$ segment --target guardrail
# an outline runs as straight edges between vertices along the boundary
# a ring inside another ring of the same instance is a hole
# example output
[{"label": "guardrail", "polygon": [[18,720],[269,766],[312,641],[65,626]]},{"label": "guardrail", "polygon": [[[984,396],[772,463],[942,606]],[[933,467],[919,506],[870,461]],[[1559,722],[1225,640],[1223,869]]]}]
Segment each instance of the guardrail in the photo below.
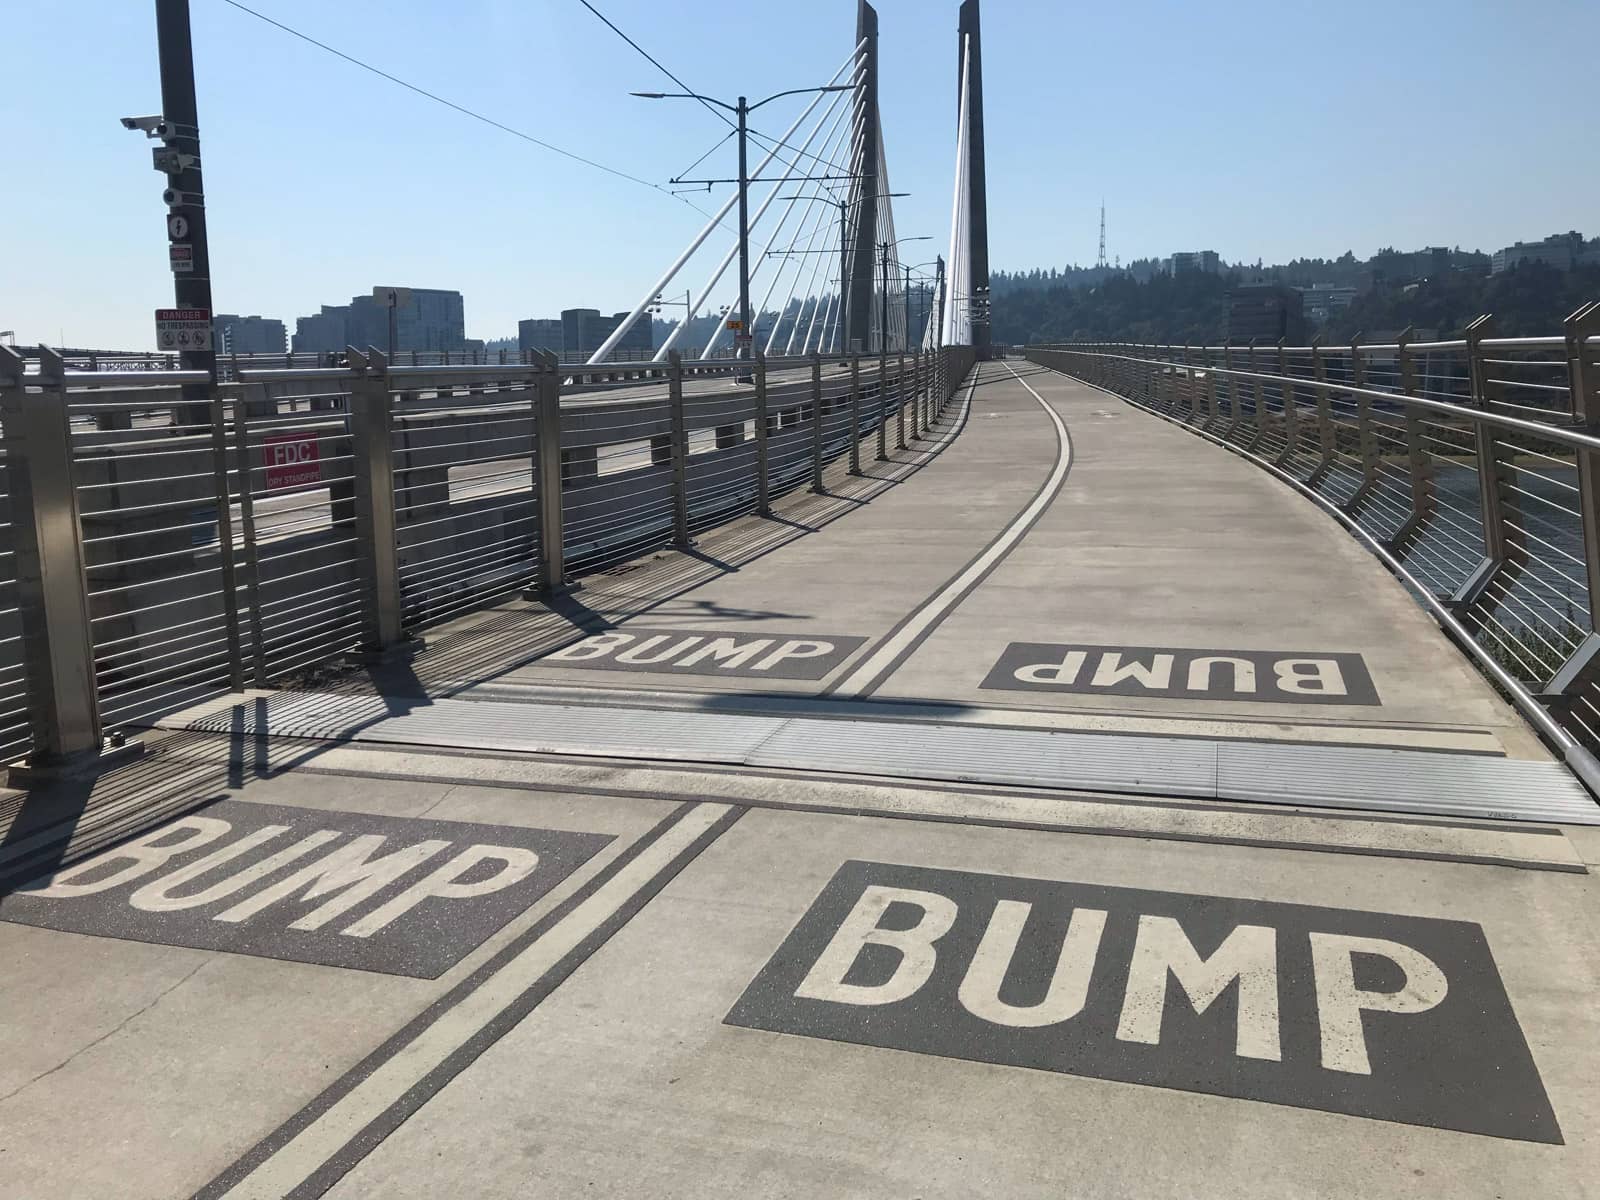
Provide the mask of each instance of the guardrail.
[{"label": "guardrail", "polygon": [[270,685],[347,654],[384,652],[425,626],[514,592],[553,593],[574,578],[666,545],[687,546],[694,533],[750,513],[768,513],[775,497],[802,487],[822,491],[831,465],[859,471],[863,443],[878,457],[928,432],[974,361],[968,349],[842,360],[817,358],[561,364],[550,354],[526,363],[408,364],[349,349],[338,366],[240,366],[221,384],[203,372],[143,369],[76,371],[47,349],[33,362],[0,347],[0,757],[47,766],[98,752],[104,731],[221,690]]},{"label": "guardrail", "polygon": [[1311,498],[1345,525],[1389,566],[1590,785],[1600,792],[1600,654],[1600,328],[1600,303],[1575,312],[1560,337],[1498,338],[1489,317],[1478,318],[1459,341],[1416,342],[1406,333],[1390,344],[1188,347],[1096,343],[1027,348],[1027,358],[1115,393],[1247,457]]}]

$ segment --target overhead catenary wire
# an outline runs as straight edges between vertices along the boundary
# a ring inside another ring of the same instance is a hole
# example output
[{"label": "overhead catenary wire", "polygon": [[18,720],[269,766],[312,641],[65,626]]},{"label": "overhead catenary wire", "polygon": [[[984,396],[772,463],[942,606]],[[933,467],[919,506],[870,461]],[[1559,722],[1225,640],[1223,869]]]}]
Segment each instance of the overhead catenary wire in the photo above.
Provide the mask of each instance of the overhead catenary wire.
[{"label": "overhead catenary wire", "polygon": [[554,144],[449,99],[373,65],[254,9],[237,0],[222,0],[232,7],[351,64],[454,111],[551,152],[624,180],[643,186],[685,204],[703,215],[709,216],[704,209],[663,186]]}]

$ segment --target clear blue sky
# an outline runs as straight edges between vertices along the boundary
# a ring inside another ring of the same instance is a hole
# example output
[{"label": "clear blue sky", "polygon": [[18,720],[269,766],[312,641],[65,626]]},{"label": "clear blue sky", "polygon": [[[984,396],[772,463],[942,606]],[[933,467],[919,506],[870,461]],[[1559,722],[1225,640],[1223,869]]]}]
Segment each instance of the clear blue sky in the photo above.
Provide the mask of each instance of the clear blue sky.
[{"label": "clear blue sky", "polygon": [[[1485,249],[1574,227],[1595,235],[1600,159],[1593,151],[1593,0],[1413,0],[1409,3],[1066,3],[1061,0],[987,0],[984,16],[991,256],[997,269],[1093,262],[1100,197],[1108,204],[1109,250],[1125,259],[1209,247],[1236,261],[1444,244]],[[462,289],[470,336],[514,335],[516,320],[574,305],[628,308],[704,220],[667,196],[560,158],[401,90],[214,0],[192,0],[216,309],[292,319],[381,283]],[[170,301],[160,189],[143,137],[121,129],[117,117],[160,110],[152,3],[144,0],[9,5],[4,87],[6,254],[0,273],[0,324],[23,340],[140,347],[152,344],[150,309]],[[460,103],[650,180],[666,181],[709,146],[723,128],[697,105],[630,99],[625,93],[671,85],[574,0],[254,0],[252,6]],[[668,0],[594,0],[599,7],[697,90],[729,97],[818,84],[844,60],[853,39],[855,0],[715,5]],[[945,248],[954,146],[956,0],[882,0],[882,106],[889,160],[901,235],[934,234],[920,260]],[[771,105],[761,124],[777,133],[798,110],[790,100]],[[731,144],[704,169],[732,170]]]}]

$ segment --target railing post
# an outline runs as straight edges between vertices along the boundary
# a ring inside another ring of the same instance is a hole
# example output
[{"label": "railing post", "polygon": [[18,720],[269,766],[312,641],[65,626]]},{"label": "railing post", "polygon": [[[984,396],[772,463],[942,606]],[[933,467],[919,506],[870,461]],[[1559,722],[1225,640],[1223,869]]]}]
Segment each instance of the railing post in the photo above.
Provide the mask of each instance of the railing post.
[{"label": "railing post", "polygon": [[354,374],[349,402],[349,422],[352,443],[357,549],[366,603],[363,614],[365,650],[378,654],[403,640],[403,605],[400,585],[392,440],[393,415],[388,379],[388,361],[382,353],[370,347],[365,355],[349,346],[345,354]]},{"label": "railing post", "polygon": [[[236,459],[238,464],[241,529],[244,550],[243,573],[252,646],[252,681],[256,687],[266,687],[268,682],[264,629],[261,610],[259,553],[254,518],[253,467],[249,433],[249,418],[254,413],[270,414],[273,404],[265,398],[266,386],[261,384],[243,384],[234,411]],[[234,376],[239,379],[239,371],[235,364]]]},{"label": "railing post", "polygon": [[[231,691],[244,690],[244,671],[235,564],[235,552],[231,512],[232,507],[227,459],[228,449],[225,403],[214,381],[210,384],[214,498],[216,506],[220,576]],[[248,486],[247,460],[241,458],[239,465],[241,486]]]},{"label": "railing post", "polygon": [[[97,699],[93,643],[78,503],[72,471],[70,429],[62,358],[41,346],[38,377],[28,382],[39,389],[31,394],[23,384],[24,359],[9,347],[0,347],[0,403],[14,539],[22,655],[26,674],[31,746],[25,767],[53,767],[71,760],[86,760],[100,751],[102,739]],[[13,766],[13,777],[25,773]]]},{"label": "railing post", "polygon": [[922,409],[923,397],[926,393],[922,370],[923,360],[922,347],[918,346],[910,355],[910,378],[912,382],[910,389],[910,437],[913,443],[927,431]]},{"label": "railing post", "polygon": [[[1388,548],[1398,556],[1409,549],[1435,512],[1435,492],[1432,458],[1425,446],[1420,418],[1413,408],[1406,406],[1403,413],[1404,433],[1408,462],[1408,474],[1412,497],[1411,512],[1388,543]],[[1401,390],[1405,395],[1415,397],[1418,393],[1415,359],[1409,345],[1414,333],[1414,329],[1408,326],[1397,338],[1397,358]]]},{"label": "railing post", "polygon": [[680,353],[675,350],[669,352],[669,405],[674,541],[679,548],[690,545],[688,518],[688,481],[687,477],[688,441],[683,392],[684,373]]},{"label": "railing post", "polygon": [[771,512],[770,502],[768,405],[766,359],[763,350],[757,349],[754,354],[753,376],[755,393],[755,446],[757,489],[757,513],[762,516],[769,516]]},{"label": "railing post", "polygon": [[1277,373],[1283,381],[1279,384],[1283,412],[1284,448],[1276,461],[1281,468],[1289,463],[1297,447],[1298,439],[1298,416],[1293,385],[1290,379],[1285,338],[1279,338],[1277,345]]},{"label": "railing post", "polygon": [[812,434],[812,475],[811,492],[821,493],[825,490],[823,483],[823,426],[821,366],[820,354],[812,354],[811,359],[811,392],[813,423]]},{"label": "railing post", "polygon": [[905,357],[902,352],[898,357],[895,388],[897,433],[896,434],[896,448],[902,450],[907,449],[905,411],[907,396],[907,381],[905,371]]},{"label": "railing post", "polygon": [[534,391],[534,433],[536,450],[533,460],[540,535],[538,580],[541,591],[547,595],[566,590],[564,547],[564,488],[561,435],[560,394],[561,382],[556,355],[551,351],[538,352]]},{"label": "railing post", "polygon": [[[1540,698],[1550,705],[1562,705],[1600,679],[1600,453],[1580,448],[1576,452],[1580,514],[1588,598],[1589,634],[1547,683]],[[1600,356],[1600,346],[1589,348],[1589,339],[1600,339],[1600,303],[1591,302],[1579,308],[1564,323],[1571,409],[1575,423],[1590,436],[1600,435],[1600,369],[1591,356]]]},{"label": "railing post", "polygon": [[1378,485],[1380,468],[1379,451],[1373,426],[1371,397],[1364,395],[1366,380],[1365,364],[1358,335],[1350,342],[1350,380],[1352,388],[1359,390],[1352,394],[1356,402],[1358,442],[1362,465],[1362,482],[1342,508],[1348,512],[1354,512]]},{"label": "railing post", "polygon": [[[1489,585],[1507,567],[1510,556],[1510,545],[1507,532],[1500,443],[1492,427],[1480,422],[1475,424],[1475,444],[1484,550],[1484,559],[1449,601],[1460,618],[1470,623],[1471,610]],[[1490,410],[1493,396],[1482,341],[1492,333],[1492,317],[1485,315],[1473,320],[1466,332],[1472,406],[1481,410]]]},{"label": "railing post", "polygon": [[[1252,451],[1260,444],[1267,434],[1267,419],[1263,404],[1264,389],[1259,379],[1251,378],[1248,382],[1248,389],[1252,405],[1252,413],[1253,435],[1245,445],[1246,451]],[[1260,369],[1258,355],[1257,338],[1251,338],[1248,344],[1248,359],[1247,370],[1252,376],[1258,373]]]},{"label": "railing post", "polygon": [[849,442],[849,473],[855,475],[861,474],[860,452],[861,420],[860,355],[852,354],[850,358],[850,412],[851,432]]},{"label": "railing post", "polygon": [[[1222,435],[1223,441],[1233,441],[1242,423],[1242,412],[1238,381],[1230,374],[1225,374],[1224,379],[1227,389],[1230,418],[1227,426]],[[1223,349],[1223,368],[1225,373],[1233,371],[1233,354],[1231,344],[1225,343]]]},{"label": "railing post", "polygon": [[877,428],[877,445],[876,460],[881,461],[888,461],[887,440],[888,395],[887,356],[886,349],[881,347],[879,354]]},{"label": "railing post", "polygon": [[1336,447],[1336,435],[1332,417],[1331,400],[1328,390],[1325,362],[1322,355],[1322,335],[1318,334],[1312,340],[1311,349],[1316,398],[1318,434],[1319,438],[1319,462],[1307,480],[1307,486],[1316,487],[1332,469]]}]

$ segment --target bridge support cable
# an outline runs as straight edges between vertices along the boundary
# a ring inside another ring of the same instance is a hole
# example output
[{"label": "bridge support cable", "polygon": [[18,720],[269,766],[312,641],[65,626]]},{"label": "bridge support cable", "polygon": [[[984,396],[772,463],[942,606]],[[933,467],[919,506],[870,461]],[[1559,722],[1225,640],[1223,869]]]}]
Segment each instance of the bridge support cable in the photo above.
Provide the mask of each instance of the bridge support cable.
[{"label": "bridge support cable", "polygon": [[[765,309],[788,267],[788,257],[795,250],[799,240],[804,235],[817,200],[823,199],[821,182],[801,179],[801,189],[815,193],[806,200],[807,207],[797,222],[794,234],[773,273],[772,280],[760,302],[753,305],[751,313],[752,333],[761,313]],[[824,138],[820,161],[831,168],[833,154],[837,153],[839,140],[843,137],[842,121],[849,109],[842,106],[843,93],[837,93],[818,127],[827,120],[827,115],[838,108],[838,113]],[[781,218],[760,254],[752,262],[749,276],[753,280],[761,272],[790,218],[796,210],[797,202],[787,205]],[[752,229],[782,188],[781,180],[751,222]],[[720,342],[723,329],[720,325],[702,351],[703,356],[709,356],[712,349]],[[804,144],[800,157],[804,157],[816,135],[816,130]],[[802,264],[796,270],[796,284],[803,268]],[[813,242],[817,231],[813,227],[812,236]],[[792,172],[783,178],[789,179]]]},{"label": "bridge support cable", "polygon": [[[739,256],[739,240],[736,236],[733,244],[711,276],[698,298],[694,299],[683,321],[675,327],[653,358],[661,362],[677,344],[689,322],[705,304],[728,269]],[[746,236],[758,225],[785,185],[794,179],[796,172],[805,169],[789,162],[785,173],[775,181],[757,210],[750,216]],[[835,106],[846,93],[818,93],[802,116],[803,122],[827,94],[833,98],[803,145],[808,149]],[[701,352],[708,357],[722,330],[720,325]],[[751,272],[752,278],[763,256],[757,256]],[[758,181],[762,167],[751,175],[751,183]],[[792,128],[781,140],[786,141],[794,132]]]},{"label": "bridge support cable", "polygon": [[[803,326],[807,329],[805,344],[809,347],[810,331],[815,324],[816,314],[829,290],[824,269],[831,262],[838,263],[838,256],[825,247],[818,249],[817,242],[823,231],[834,227],[834,210],[837,202],[830,195],[816,197],[809,203],[813,206],[821,199],[824,203],[802,254],[810,261],[810,272],[785,348],[785,354],[793,354]],[[796,294],[806,264],[804,260],[798,264],[789,300],[784,307],[785,312]],[[766,352],[771,355],[780,328],[776,324]],[[806,313],[809,304],[811,325],[807,325]],[[823,292],[816,291],[819,282],[823,284]]]},{"label": "bridge support cable", "polygon": [[[588,361],[591,365],[604,362],[650,306],[655,297],[665,290],[690,259],[738,202],[736,191],[716,212],[685,249]],[[864,48],[860,45],[859,40],[856,48],[828,82],[830,87],[848,72],[854,74]],[[779,141],[787,141],[801,126],[820,102],[823,95],[840,93],[818,93]],[[756,178],[778,155],[778,148],[773,148],[751,174]],[[688,313],[679,329],[685,327],[694,314]]]}]

